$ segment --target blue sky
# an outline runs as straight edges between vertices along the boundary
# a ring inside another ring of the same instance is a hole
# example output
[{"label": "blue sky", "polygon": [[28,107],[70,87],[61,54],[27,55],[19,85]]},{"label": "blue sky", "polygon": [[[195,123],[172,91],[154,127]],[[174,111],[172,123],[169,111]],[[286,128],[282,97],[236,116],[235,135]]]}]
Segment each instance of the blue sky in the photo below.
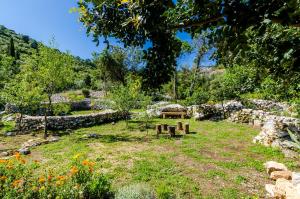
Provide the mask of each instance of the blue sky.
[{"label": "blue sky", "polygon": [[[100,52],[104,46],[101,41],[98,47],[92,41],[92,37],[88,38],[84,28],[80,22],[78,22],[78,14],[69,12],[70,8],[76,7],[76,0],[0,0],[0,24],[19,33],[27,35],[32,38],[47,44],[50,39],[54,36],[58,44],[58,48],[63,51],[69,50],[73,55],[82,57],[83,58],[91,58],[91,53],[95,51]],[[192,64],[195,54],[193,54],[182,56],[179,61],[179,65],[185,64],[190,65]],[[185,33],[178,34],[180,38],[187,41],[192,41],[189,35]],[[206,59],[203,64],[208,65],[212,63],[212,62]],[[117,44],[116,39],[111,39],[110,44]]]}]

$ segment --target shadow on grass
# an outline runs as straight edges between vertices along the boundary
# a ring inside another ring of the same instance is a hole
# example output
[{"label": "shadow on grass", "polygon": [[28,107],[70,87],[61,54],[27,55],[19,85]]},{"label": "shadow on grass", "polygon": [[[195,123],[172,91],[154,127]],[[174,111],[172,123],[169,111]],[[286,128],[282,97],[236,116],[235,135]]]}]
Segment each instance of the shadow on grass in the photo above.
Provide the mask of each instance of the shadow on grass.
[{"label": "shadow on grass", "polygon": [[79,140],[90,140],[95,139],[93,140],[98,140],[101,142],[107,143],[124,142],[148,142],[154,138],[151,136],[143,137],[139,137],[127,135],[105,135],[95,134],[91,134],[86,137],[82,138],[79,138]]}]

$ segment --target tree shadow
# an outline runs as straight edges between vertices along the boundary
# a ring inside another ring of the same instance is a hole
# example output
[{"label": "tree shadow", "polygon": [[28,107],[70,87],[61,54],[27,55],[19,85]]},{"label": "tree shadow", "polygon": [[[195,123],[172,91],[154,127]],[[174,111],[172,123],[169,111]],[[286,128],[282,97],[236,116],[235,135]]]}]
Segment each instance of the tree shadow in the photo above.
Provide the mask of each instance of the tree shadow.
[{"label": "tree shadow", "polygon": [[90,134],[88,135],[85,136],[87,137],[79,138],[79,140],[99,140],[100,142],[107,143],[124,142],[148,142],[154,138],[152,136],[142,137],[133,136],[127,135],[106,135],[94,134]]}]

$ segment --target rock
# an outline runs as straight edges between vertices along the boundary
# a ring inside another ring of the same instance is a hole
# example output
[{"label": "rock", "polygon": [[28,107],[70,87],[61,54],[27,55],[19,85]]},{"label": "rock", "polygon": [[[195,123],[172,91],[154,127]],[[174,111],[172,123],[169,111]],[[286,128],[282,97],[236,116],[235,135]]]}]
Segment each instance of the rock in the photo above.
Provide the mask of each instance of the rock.
[{"label": "rock", "polygon": [[89,138],[98,138],[100,136],[97,134],[87,134],[86,137]]},{"label": "rock", "polygon": [[10,155],[10,153],[5,151],[6,152],[1,152],[0,155],[0,157],[5,157]]},{"label": "rock", "polygon": [[280,178],[278,179],[277,179],[274,191],[274,194],[275,198],[286,198],[286,194],[290,192],[294,189],[294,187],[291,182],[285,179]]},{"label": "rock", "polygon": [[5,132],[4,135],[9,137],[12,136],[16,136],[16,132]]},{"label": "rock", "polygon": [[52,142],[57,142],[61,139],[57,136],[52,136],[46,139],[51,143]]},{"label": "rock", "polygon": [[292,178],[292,172],[290,171],[273,171],[270,176],[270,179],[275,180],[279,179],[280,178],[286,179],[287,180],[291,180]]},{"label": "rock", "polygon": [[31,153],[32,152],[28,149],[30,148],[22,148],[18,150],[19,153],[23,155],[27,155]]},{"label": "rock", "polygon": [[294,172],[292,174],[292,183],[295,187],[296,186],[300,187],[300,173]]},{"label": "rock", "polygon": [[183,106],[179,104],[170,104],[168,105],[167,105],[163,107],[160,108],[160,111],[163,112],[186,112],[187,110],[188,109]]},{"label": "rock", "polygon": [[287,189],[286,192],[286,199],[300,199],[300,187],[295,187],[291,189]]},{"label": "rock", "polygon": [[205,115],[202,113],[195,113],[194,118],[197,122],[198,121],[205,119]]},{"label": "rock", "polygon": [[267,172],[269,175],[274,171],[288,171],[287,167],[284,164],[273,161],[269,161],[264,164],[264,165],[267,170]]},{"label": "rock", "polygon": [[267,196],[270,197],[274,197],[275,195],[275,185],[271,184],[267,184],[265,185],[265,189],[267,192]]}]

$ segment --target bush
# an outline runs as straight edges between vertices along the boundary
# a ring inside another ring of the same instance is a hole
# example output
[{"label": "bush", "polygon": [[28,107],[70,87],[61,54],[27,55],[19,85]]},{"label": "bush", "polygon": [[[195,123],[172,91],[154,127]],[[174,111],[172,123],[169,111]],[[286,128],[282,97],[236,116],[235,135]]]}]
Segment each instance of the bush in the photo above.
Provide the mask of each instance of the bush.
[{"label": "bush", "polygon": [[55,115],[68,115],[71,111],[71,106],[69,104],[65,103],[55,103],[57,104],[53,104],[52,108],[54,116]]},{"label": "bush", "polygon": [[90,98],[90,91],[87,89],[83,89],[82,92],[83,96],[86,98]]},{"label": "bush", "polygon": [[275,80],[270,77],[266,77],[262,83],[261,82],[261,86],[260,91],[265,99],[272,100],[276,100],[280,99],[281,93],[284,93],[284,91],[283,91],[280,83],[275,81]]},{"label": "bush", "polygon": [[149,185],[140,183],[138,184],[130,185],[122,188],[118,190],[118,191],[116,194],[115,199],[156,199],[155,194],[153,190]]},{"label": "bush", "polygon": [[109,182],[105,176],[94,173],[94,163],[87,160],[83,160],[82,158],[76,157],[69,171],[58,175],[50,171],[39,174],[41,175],[36,175],[36,169],[40,167],[39,162],[29,162],[17,153],[14,158],[7,160],[0,160],[0,198],[6,199],[15,198],[58,198],[65,199],[72,198],[76,199],[83,198],[93,199],[92,198],[106,199],[112,198],[112,194]]},{"label": "bush", "polygon": [[205,91],[200,88],[195,91],[194,92],[192,96],[187,98],[184,103],[186,104],[184,105],[198,105],[203,104],[208,102],[210,98],[209,93]]}]

